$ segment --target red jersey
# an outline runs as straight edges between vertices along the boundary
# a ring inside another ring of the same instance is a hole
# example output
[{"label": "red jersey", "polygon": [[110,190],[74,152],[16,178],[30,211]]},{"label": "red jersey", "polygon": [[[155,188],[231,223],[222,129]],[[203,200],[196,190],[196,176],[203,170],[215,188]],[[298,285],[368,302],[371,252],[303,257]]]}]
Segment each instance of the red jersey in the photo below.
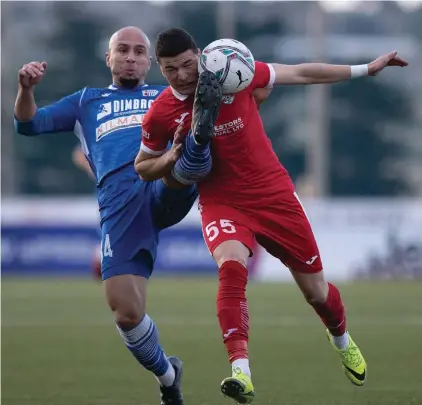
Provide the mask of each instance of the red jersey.
[{"label": "red jersey", "polygon": [[[213,138],[211,139],[212,172],[198,184],[200,202],[203,206],[208,202],[216,202],[245,208],[265,204],[266,200],[273,201],[280,191],[293,190],[293,186],[285,169],[280,163],[265,132],[259,112],[252,93],[257,88],[271,87],[275,79],[275,73],[272,66],[261,62],[255,62],[255,73],[252,83],[244,90],[236,94],[223,96]],[[194,96],[183,96],[170,87],[158,97],[143,119],[142,128],[143,128],[141,149],[147,153],[161,155],[166,151],[168,142],[173,140],[177,126],[182,121],[187,131],[190,129]]]}]

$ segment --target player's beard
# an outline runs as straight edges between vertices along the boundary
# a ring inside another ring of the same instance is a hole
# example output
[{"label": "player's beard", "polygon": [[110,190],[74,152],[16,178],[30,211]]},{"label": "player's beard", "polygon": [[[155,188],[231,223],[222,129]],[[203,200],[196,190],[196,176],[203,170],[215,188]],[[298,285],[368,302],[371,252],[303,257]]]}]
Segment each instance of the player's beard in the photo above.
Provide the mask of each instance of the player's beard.
[{"label": "player's beard", "polygon": [[121,77],[120,80],[120,84],[122,88],[131,89],[135,88],[136,87],[140,84],[140,80],[137,78],[127,78]]}]

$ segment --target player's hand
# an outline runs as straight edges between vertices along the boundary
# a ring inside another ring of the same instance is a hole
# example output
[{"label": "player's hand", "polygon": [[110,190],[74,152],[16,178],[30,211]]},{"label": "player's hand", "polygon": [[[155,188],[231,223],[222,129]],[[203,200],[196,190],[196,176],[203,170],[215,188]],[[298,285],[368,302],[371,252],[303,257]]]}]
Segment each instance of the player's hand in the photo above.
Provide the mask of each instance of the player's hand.
[{"label": "player's hand", "polygon": [[178,160],[182,152],[183,144],[183,139],[185,138],[186,134],[183,129],[183,123],[180,123],[177,128],[175,133],[172,145],[170,149],[167,153],[167,159],[169,164],[172,165]]},{"label": "player's hand", "polygon": [[47,66],[47,62],[39,62],[35,61],[24,65],[18,72],[18,81],[21,86],[26,88],[30,88],[38,84],[42,79],[45,73]]},{"label": "player's hand", "polygon": [[376,76],[380,72],[387,66],[393,66],[404,67],[408,66],[408,62],[397,55],[399,53],[396,51],[391,52],[391,53],[383,55],[379,57],[368,65],[368,74],[372,76]]}]

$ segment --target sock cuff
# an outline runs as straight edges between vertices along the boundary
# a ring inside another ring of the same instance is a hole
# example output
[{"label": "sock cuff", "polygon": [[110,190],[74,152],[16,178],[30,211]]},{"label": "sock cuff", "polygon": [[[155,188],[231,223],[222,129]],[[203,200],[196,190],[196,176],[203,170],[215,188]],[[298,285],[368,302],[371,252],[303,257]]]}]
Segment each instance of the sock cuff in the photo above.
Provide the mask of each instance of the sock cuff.
[{"label": "sock cuff", "polygon": [[144,316],[138,325],[131,329],[127,330],[122,329],[116,324],[119,333],[127,344],[133,344],[137,342],[145,336],[150,334],[154,326],[154,324],[150,317],[145,313]]},{"label": "sock cuff", "polygon": [[248,273],[248,271],[247,267],[240,262],[236,260],[228,260],[223,263],[219,269],[219,274],[225,273],[228,271],[231,273],[235,272],[238,273],[244,274],[246,271],[246,276]]}]

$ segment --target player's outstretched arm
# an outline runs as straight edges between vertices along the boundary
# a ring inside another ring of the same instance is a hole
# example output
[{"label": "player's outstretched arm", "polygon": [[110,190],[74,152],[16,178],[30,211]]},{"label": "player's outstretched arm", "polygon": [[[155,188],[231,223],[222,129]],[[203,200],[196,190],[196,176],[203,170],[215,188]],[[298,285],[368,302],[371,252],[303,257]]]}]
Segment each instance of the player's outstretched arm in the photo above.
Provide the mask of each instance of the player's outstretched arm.
[{"label": "player's outstretched arm", "polygon": [[20,134],[28,136],[37,135],[43,133],[60,132],[64,132],[73,130],[79,115],[79,107],[84,91],[80,91],[62,99],[56,103],[46,107],[38,109],[35,101],[34,92],[34,87],[41,81],[44,76],[47,66],[46,62],[32,62],[25,65],[19,70],[18,77],[18,92],[14,109],[14,122],[16,131]]},{"label": "player's outstretched arm", "polygon": [[408,65],[408,62],[398,56],[396,51],[383,55],[368,64],[351,66],[349,65],[336,65],[320,63],[306,63],[295,65],[271,64],[275,72],[275,79],[274,84],[283,85],[303,85],[316,84],[333,83],[343,81],[362,76],[370,75],[375,76],[385,68],[389,66],[393,66],[404,67]]}]

